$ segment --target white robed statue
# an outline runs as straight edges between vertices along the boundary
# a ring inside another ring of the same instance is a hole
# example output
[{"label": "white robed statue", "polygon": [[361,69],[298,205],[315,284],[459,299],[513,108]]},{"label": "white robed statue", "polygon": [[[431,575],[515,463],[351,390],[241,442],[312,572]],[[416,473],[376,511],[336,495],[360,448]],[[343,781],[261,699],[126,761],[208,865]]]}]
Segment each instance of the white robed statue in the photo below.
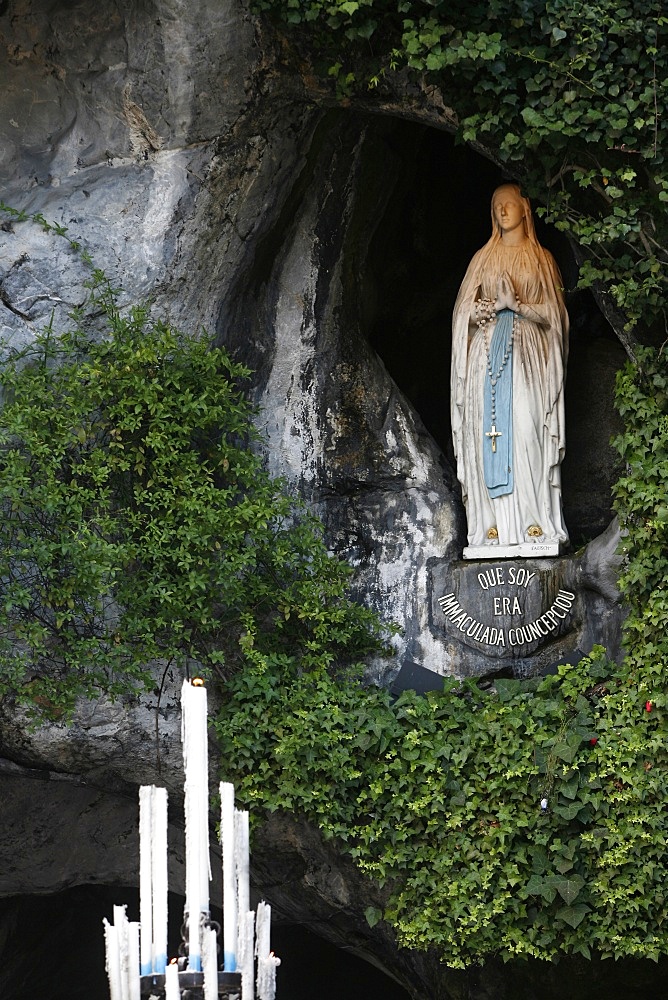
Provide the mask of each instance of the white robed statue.
[{"label": "white robed statue", "polygon": [[454,307],[451,382],[451,417],[458,478],[462,487],[468,527],[468,546],[464,551],[464,558],[490,558],[557,554],[568,539],[562,513],[560,467],[565,451],[564,410],[564,380],[568,341],[568,318],[563,298],[561,276],[552,255],[537,242],[530,204],[515,184],[504,184],[493,193],[492,204],[492,236],[470,262]]}]

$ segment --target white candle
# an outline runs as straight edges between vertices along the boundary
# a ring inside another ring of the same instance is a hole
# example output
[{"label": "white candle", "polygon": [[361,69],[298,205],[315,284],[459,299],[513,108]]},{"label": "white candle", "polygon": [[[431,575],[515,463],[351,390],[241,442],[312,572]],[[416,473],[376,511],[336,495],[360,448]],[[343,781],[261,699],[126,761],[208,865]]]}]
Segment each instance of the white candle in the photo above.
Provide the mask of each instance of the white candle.
[{"label": "white candle", "polygon": [[128,923],[125,906],[114,905],[113,909],[114,923],[114,927],[117,933],[120,979],[120,990],[122,1000],[129,1000],[129,966],[128,937],[127,933]]},{"label": "white candle", "polygon": [[152,787],[152,849],[151,853],[152,885],[153,972],[159,974],[163,974],[167,963],[168,893],[168,856],[167,847],[168,811],[167,790],[164,788]]},{"label": "white candle", "polygon": [[257,910],[257,921],[256,954],[258,959],[257,980],[257,992],[258,1000],[275,1000],[276,976],[276,968],[280,963],[280,959],[274,956],[270,950],[270,940],[271,906],[263,902],[259,902]]},{"label": "white candle", "polygon": [[235,824],[235,838],[234,842],[237,889],[237,912],[238,928],[237,951],[237,966],[242,974],[242,995],[245,1000],[253,1000],[254,984],[254,915],[250,910],[249,861],[249,815],[247,811],[235,810],[234,820]]},{"label": "white candle", "polygon": [[239,952],[238,956],[242,979],[242,987],[241,994],[244,1000],[254,1000],[254,953],[254,940],[255,914],[249,910],[244,913],[240,913],[239,918],[240,929],[239,938]]},{"label": "white candle", "polygon": [[151,786],[141,786],[139,790],[139,825],[140,847],[140,956],[141,975],[150,975],[152,971],[152,946],[153,942],[152,921],[152,864],[151,860],[152,842],[151,830],[152,822],[152,803]]},{"label": "white candle", "polygon": [[224,969],[227,973],[236,971],[237,925],[237,909],[235,868],[234,825],[234,788],[231,783],[221,782],[219,788],[221,803],[221,824],[220,828],[222,851],[223,883],[223,943]]},{"label": "white candle", "polygon": [[129,1000],[141,1000],[140,995],[140,970],[139,923],[133,922],[129,922],[127,926],[127,938],[128,946],[127,950],[128,958],[128,988]]},{"label": "white candle", "polygon": [[118,929],[112,925],[104,917],[103,921],[105,938],[106,968],[109,982],[110,994],[110,1000],[122,1000],[120,954],[120,950],[118,936]]},{"label": "white candle", "polygon": [[249,815],[247,811],[234,810],[234,844],[237,890],[237,911],[239,923],[238,939],[240,943],[243,935],[243,930],[241,926],[241,915],[245,914],[250,908],[249,869]]},{"label": "white candle", "polygon": [[140,832],[140,917],[141,929],[140,966],[142,975],[163,974],[166,966],[167,938],[167,894],[168,890],[167,833],[168,824],[167,811],[167,789],[152,786],[141,786],[139,792],[140,814],[139,824]]},{"label": "white candle", "polygon": [[165,1000],[180,1000],[181,994],[178,973],[178,968],[176,963],[173,962],[166,966],[165,975]]},{"label": "white candle", "polygon": [[208,817],[207,701],[205,688],[184,682],[182,689],[182,733],[185,779],[186,869],[186,898],[185,909],[188,916],[188,966],[190,971],[201,971],[201,943],[200,938],[201,914],[209,915],[208,885],[210,876]]},{"label": "white candle", "polygon": [[272,954],[264,958],[258,958],[257,989],[258,1000],[275,1000],[276,990],[276,969],[281,964],[281,960]]},{"label": "white candle", "polygon": [[270,952],[270,936],[271,914],[271,906],[263,901],[258,904],[257,910],[256,933],[256,955],[260,958],[266,958]]},{"label": "white candle", "polygon": [[218,969],[217,946],[217,936],[216,931],[212,928],[205,928],[203,935],[203,951],[204,993],[204,1000],[218,1000]]}]

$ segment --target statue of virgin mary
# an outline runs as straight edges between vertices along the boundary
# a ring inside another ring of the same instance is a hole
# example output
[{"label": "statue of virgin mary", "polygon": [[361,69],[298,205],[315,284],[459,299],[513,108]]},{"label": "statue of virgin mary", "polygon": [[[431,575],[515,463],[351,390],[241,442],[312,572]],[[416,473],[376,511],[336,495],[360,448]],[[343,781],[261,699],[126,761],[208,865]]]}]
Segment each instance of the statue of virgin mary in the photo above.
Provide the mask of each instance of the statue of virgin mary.
[{"label": "statue of virgin mary", "polygon": [[464,550],[465,558],[493,558],[558,553],[568,538],[562,515],[560,467],[565,451],[564,416],[564,381],[568,339],[568,318],[564,303],[559,270],[551,254],[537,241],[530,204],[515,184],[504,184],[493,193],[492,204],[492,237],[474,256],[467,270],[454,307],[451,379],[451,418],[458,477],[462,487],[468,527],[468,548]]}]

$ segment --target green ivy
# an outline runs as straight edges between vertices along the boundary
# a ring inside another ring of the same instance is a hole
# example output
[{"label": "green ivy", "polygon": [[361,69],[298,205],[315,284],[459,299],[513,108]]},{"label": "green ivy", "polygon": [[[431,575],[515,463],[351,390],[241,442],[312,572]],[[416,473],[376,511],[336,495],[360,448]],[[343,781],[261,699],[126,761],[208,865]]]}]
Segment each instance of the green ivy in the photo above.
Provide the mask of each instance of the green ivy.
[{"label": "green ivy", "polygon": [[115,696],[155,684],[155,662],[223,677],[263,656],[290,653],[284,667],[302,671],[339,668],[383,647],[386,631],[374,614],[346,597],[350,570],[326,551],[321,525],[264,470],[253,425],[254,410],[243,389],[249,372],[205,335],[193,339],[150,317],[146,307],[120,311],[116,294],[102,272],[92,270],[88,305],[73,316],[71,328],[57,336],[48,328],[21,351],[7,350],[0,378],[4,402],[0,414],[0,695],[16,697],[55,715],[70,711],[77,697],[105,691]]},{"label": "green ivy", "polygon": [[628,667],[638,673],[649,699],[656,682],[664,683],[668,658],[668,371],[665,350],[659,353],[645,350],[639,354],[637,365],[629,365],[617,376],[617,402],[626,427],[615,443],[625,464],[625,473],[614,488],[615,503],[623,532],[622,552],[624,559],[621,583],[628,609],[625,631]]},{"label": "green ivy", "polygon": [[236,782],[239,796],[257,812],[264,809],[304,813],[329,837],[333,837],[370,877],[392,889],[385,913],[367,913],[371,925],[383,917],[396,928],[401,945],[418,949],[435,948],[444,963],[459,968],[492,956],[552,958],[562,953],[658,958],[668,947],[668,858],[665,851],[668,815],[662,807],[667,765],[665,691],[655,692],[648,712],[644,690],[629,684],[626,670],[612,666],[599,650],[577,667],[561,667],[559,675],[529,682],[497,681],[495,693],[483,692],[473,683],[444,682],[444,691],[422,697],[408,691],[393,703],[387,693],[349,681],[344,685],[322,673],[286,686],[279,671],[247,672],[234,679],[216,725],[226,776]]},{"label": "green ivy", "polygon": [[668,291],[668,179],[666,172],[668,49],[666,42],[668,21],[662,0],[599,0],[586,4],[576,0],[297,0],[256,0],[255,9],[290,27],[286,38],[313,64],[323,83],[333,77],[338,97],[347,101],[358,93],[399,104],[395,76],[401,72],[411,85],[406,100],[428,105],[437,87],[436,106],[451,108],[448,118],[460,141],[483,144],[519,178],[554,226],[570,234],[582,249],[581,286],[593,286],[609,294],[609,318],[630,345],[629,331],[633,326],[661,331],[665,326]]}]

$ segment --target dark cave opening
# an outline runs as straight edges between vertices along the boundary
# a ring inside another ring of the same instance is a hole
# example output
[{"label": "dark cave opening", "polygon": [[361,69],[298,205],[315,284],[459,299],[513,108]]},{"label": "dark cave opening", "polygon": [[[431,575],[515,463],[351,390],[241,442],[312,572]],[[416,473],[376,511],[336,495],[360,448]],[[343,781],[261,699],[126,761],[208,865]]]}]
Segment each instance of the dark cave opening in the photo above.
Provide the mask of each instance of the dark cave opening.
[{"label": "dark cave opening", "polygon": [[[113,906],[126,903],[129,919],[138,920],[138,890],[132,889],[86,884],[49,895],[14,896],[0,899],[0,960],[3,970],[0,994],[4,1000],[108,1000],[109,989],[105,968],[103,918],[113,920]],[[272,928],[272,945],[282,962],[277,974],[277,996],[282,1000],[308,1000],[315,995],[321,1000],[336,1000],[343,995],[349,1000],[408,1000],[404,989],[369,963],[323,940],[305,926],[275,922]],[[178,947],[183,898],[170,893],[169,910],[170,915],[169,942],[172,952]],[[222,915],[215,911],[212,915],[218,922]]]},{"label": "dark cave opening", "polygon": [[[369,125],[375,162],[385,163],[384,182],[392,187],[371,241],[361,280],[361,313],[364,332],[401,391],[406,395],[449,461],[453,462],[449,409],[449,386],[452,308],[469,260],[490,236],[490,198],[497,185],[512,178],[469,146],[456,144],[451,135],[426,126],[386,118]],[[619,461],[609,438],[622,430],[613,402],[615,375],[626,359],[624,350],[589,292],[576,289],[577,268],[567,237],[540,219],[533,203],[538,239],[554,254],[562,273],[571,327],[566,389],[567,450],[562,469],[562,495],[566,522],[574,548],[604,531],[612,518],[611,489],[619,474]]]}]

